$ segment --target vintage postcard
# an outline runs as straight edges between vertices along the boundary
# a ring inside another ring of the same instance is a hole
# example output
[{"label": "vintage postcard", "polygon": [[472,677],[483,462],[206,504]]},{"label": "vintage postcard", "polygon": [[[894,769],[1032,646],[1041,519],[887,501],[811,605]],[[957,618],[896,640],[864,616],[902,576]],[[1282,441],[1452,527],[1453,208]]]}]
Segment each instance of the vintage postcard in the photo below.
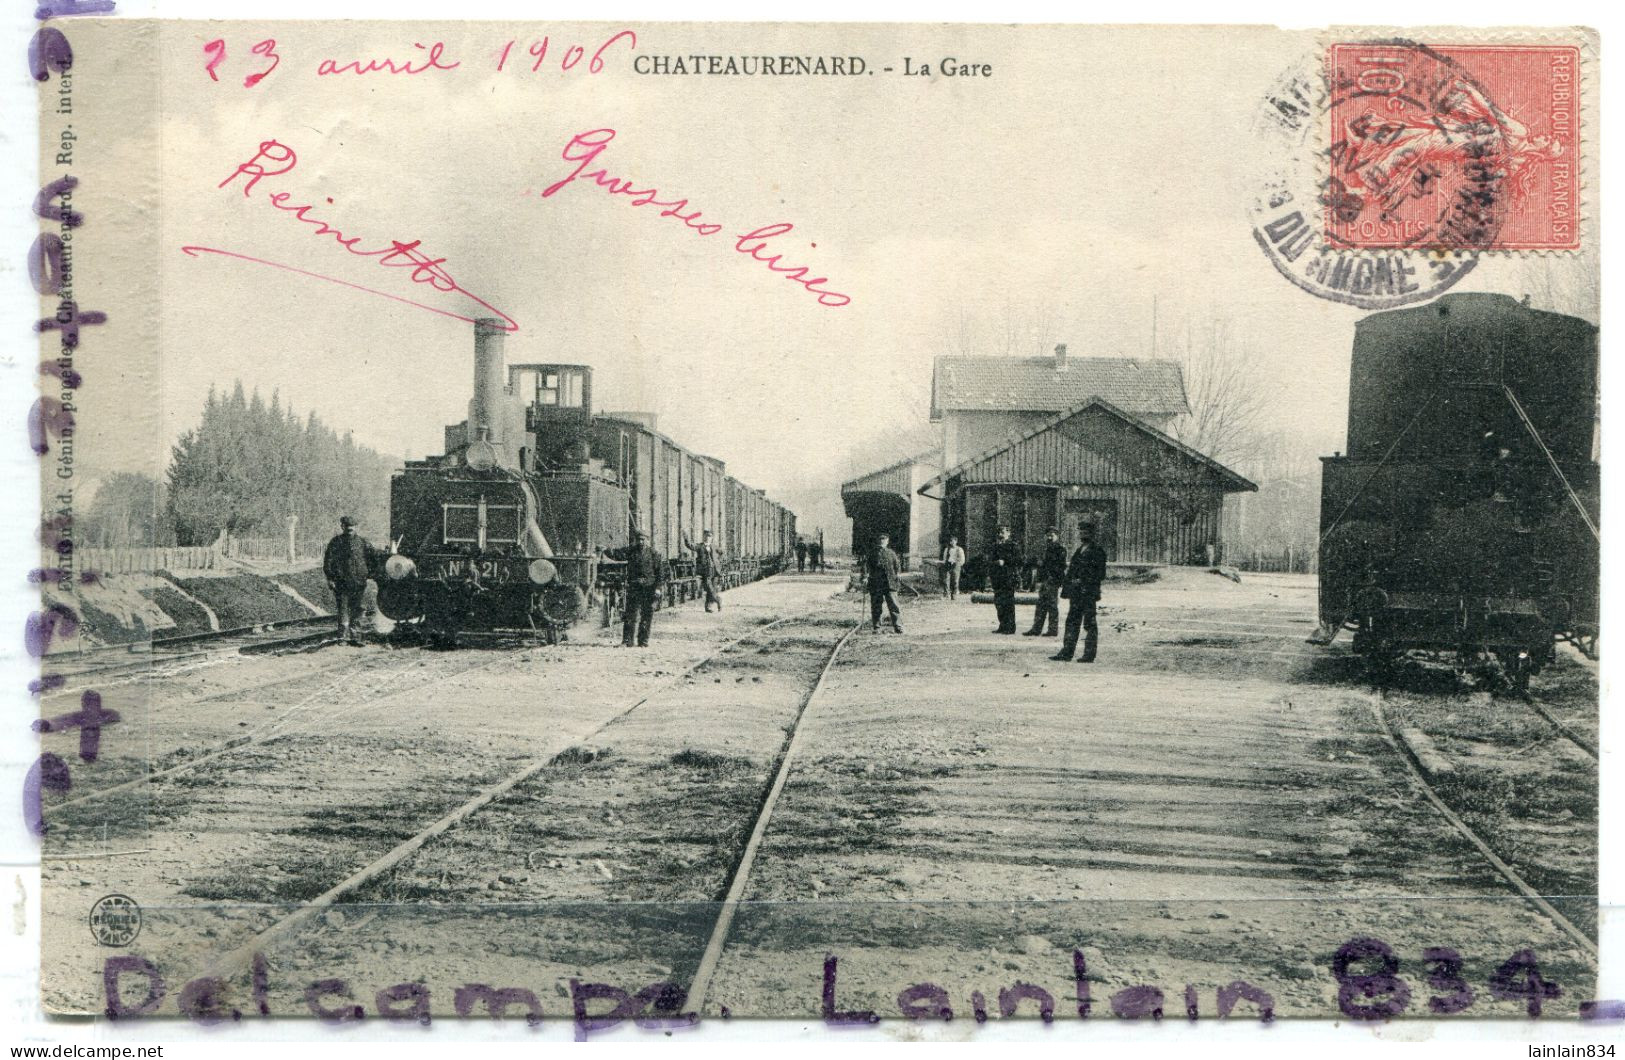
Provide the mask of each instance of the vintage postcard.
[{"label": "vintage postcard", "polygon": [[1579,1033],[1625,1016],[1599,883],[1599,35],[1587,29],[429,21],[137,20],[47,0],[27,57],[38,90],[39,168],[26,269],[38,294],[39,397],[28,425],[42,479],[31,764],[21,801],[43,868],[39,1004],[52,1015],[266,1027],[270,1019],[569,1027],[583,1037],[772,1017],[844,1025],[987,1022],[1562,1021]]}]

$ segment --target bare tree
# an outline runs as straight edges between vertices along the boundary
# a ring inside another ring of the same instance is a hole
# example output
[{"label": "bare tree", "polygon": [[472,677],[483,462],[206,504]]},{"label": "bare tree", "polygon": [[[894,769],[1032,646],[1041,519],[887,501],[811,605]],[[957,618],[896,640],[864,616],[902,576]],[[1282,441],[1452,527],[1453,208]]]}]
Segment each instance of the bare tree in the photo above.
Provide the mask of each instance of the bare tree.
[{"label": "bare tree", "polygon": [[1178,359],[1182,367],[1190,413],[1173,422],[1171,432],[1176,439],[1222,463],[1237,464],[1248,462],[1257,446],[1273,404],[1272,391],[1263,384],[1264,373],[1255,349],[1234,339],[1229,320],[1212,315],[1200,331],[1187,323]]},{"label": "bare tree", "polygon": [[976,313],[962,304],[957,316],[947,324],[940,339],[940,353],[967,356],[1047,356],[1053,348],[1058,325],[1053,306],[1007,300],[997,316]]}]

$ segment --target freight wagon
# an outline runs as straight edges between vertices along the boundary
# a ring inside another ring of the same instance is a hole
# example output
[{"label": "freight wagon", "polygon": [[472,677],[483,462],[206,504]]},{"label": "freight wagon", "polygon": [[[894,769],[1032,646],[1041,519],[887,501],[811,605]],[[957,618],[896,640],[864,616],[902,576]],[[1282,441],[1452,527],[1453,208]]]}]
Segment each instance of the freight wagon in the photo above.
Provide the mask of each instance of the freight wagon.
[{"label": "freight wagon", "polygon": [[390,619],[419,625],[436,641],[453,641],[459,632],[522,631],[553,638],[596,602],[611,610],[619,605],[619,566],[604,554],[628,544],[633,530],[642,530],[672,566],[668,600],[682,599],[697,589],[687,546],[709,529],[724,559],[724,587],[770,575],[781,568],[795,540],[795,515],[727,474],[723,461],[691,452],[657,430],[649,414],[593,413],[592,369],[586,365],[542,363],[505,364],[497,321],[476,323],[474,392],[466,421],[445,427],[445,453],[409,463],[391,481],[391,553],[379,572],[380,608]]}]

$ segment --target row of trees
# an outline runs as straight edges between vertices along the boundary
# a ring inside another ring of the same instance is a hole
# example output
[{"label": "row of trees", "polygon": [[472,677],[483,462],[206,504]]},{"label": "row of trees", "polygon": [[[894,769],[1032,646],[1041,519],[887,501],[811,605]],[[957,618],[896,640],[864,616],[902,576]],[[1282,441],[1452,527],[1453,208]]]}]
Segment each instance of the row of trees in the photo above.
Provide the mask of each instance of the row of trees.
[{"label": "row of trees", "polygon": [[210,389],[199,426],[185,433],[174,446],[165,481],[134,473],[118,473],[103,480],[78,520],[79,541],[88,547],[185,546],[214,544],[224,532],[229,538],[286,538],[288,516],[297,516],[298,548],[305,553],[316,552],[335,531],[338,516],[351,513],[367,528],[387,528],[390,473],[399,465],[326,425],[313,413],[301,418],[274,393],[268,403],[256,391],[248,395],[239,381],[227,397]]}]

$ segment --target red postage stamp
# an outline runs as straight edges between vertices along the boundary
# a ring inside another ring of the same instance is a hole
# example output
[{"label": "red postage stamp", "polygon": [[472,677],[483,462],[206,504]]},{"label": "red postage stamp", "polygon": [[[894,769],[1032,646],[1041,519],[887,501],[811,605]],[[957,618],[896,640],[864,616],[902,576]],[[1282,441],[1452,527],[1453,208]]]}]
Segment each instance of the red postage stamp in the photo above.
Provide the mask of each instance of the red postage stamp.
[{"label": "red postage stamp", "polygon": [[1327,53],[1329,174],[1323,198],[1326,238],[1332,246],[1362,249],[1567,250],[1580,246],[1580,52],[1574,46],[1428,46],[1402,41],[1332,44]]}]

